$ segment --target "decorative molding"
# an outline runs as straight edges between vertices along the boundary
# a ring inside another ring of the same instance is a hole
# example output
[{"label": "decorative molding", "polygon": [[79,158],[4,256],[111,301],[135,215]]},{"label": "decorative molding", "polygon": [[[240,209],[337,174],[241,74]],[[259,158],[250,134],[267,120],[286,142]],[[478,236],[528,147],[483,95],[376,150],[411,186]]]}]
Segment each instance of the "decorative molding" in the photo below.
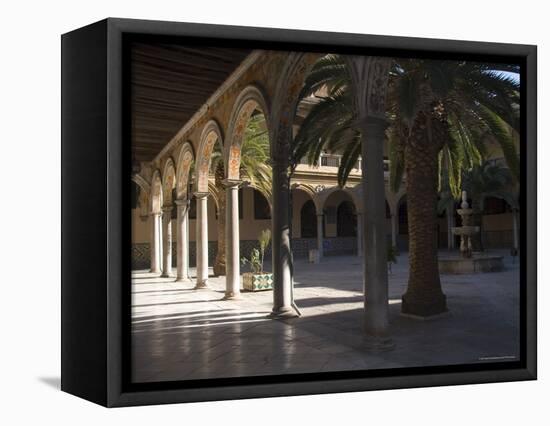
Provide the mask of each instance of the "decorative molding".
[{"label": "decorative molding", "polygon": [[190,173],[191,167],[195,159],[194,155],[193,146],[189,141],[184,143],[181,149],[178,157],[178,161],[176,165],[176,198],[181,199],[188,198],[188,187],[190,180]]},{"label": "decorative molding", "polygon": [[208,192],[208,184],[211,159],[215,143],[218,142],[223,150],[224,143],[221,128],[213,118],[205,125],[201,134],[196,164],[195,173],[197,180],[197,192]]},{"label": "decorative molding", "polygon": [[225,162],[228,166],[226,169],[226,178],[233,180],[240,178],[240,163],[242,138],[245,132],[247,124],[254,110],[260,109],[265,117],[268,130],[270,127],[270,109],[266,100],[266,97],[260,89],[254,85],[247,85],[240,93],[234,103],[230,117],[226,139],[226,147],[224,151]]}]

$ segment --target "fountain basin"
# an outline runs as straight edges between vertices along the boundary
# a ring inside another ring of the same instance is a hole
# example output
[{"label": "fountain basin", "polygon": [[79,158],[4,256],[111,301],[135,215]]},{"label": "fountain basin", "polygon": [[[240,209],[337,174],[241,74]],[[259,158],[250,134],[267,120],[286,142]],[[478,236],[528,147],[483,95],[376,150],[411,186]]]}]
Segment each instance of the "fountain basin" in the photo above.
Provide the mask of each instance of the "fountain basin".
[{"label": "fountain basin", "polygon": [[438,260],[440,273],[449,274],[460,274],[483,273],[502,271],[504,269],[503,262],[503,256],[491,255],[477,256],[475,255],[469,258],[465,258],[457,256],[441,257]]},{"label": "fountain basin", "polygon": [[480,228],[479,226],[463,226],[459,227],[453,227],[451,228],[454,235],[461,236],[472,236],[477,233],[479,232]]}]

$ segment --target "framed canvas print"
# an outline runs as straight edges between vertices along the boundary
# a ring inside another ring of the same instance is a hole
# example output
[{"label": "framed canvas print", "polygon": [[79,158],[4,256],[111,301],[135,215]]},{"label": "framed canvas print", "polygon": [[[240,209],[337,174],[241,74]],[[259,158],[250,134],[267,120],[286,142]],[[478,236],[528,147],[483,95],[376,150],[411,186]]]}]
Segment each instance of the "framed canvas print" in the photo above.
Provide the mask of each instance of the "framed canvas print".
[{"label": "framed canvas print", "polygon": [[107,19],[62,36],[62,390],[107,406],[116,406],[536,379],[536,46],[424,39],[117,19]]}]

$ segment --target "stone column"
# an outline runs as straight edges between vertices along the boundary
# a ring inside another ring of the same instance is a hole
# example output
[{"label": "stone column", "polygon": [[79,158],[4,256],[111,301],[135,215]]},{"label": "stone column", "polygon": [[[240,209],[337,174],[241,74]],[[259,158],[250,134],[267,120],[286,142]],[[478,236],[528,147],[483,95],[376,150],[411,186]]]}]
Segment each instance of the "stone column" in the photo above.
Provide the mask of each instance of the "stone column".
[{"label": "stone column", "polygon": [[390,215],[391,227],[391,238],[392,246],[396,248],[397,248],[397,241],[398,221],[398,215],[396,214],[392,214]]},{"label": "stone column", "polygon": [[296,314],[292,306],[293,302],[292,297],[292,262],[289,229],[290,231],[289,204],[289,197],[290,193],[288,173],[288,162],[284,162],[284,158],[274,162],[272,168],[272,185],[273,189],[272,194],[273,201],[272,228],[272,252],[273,274],[273,292],[274,304],[271,316],[277,318],[295,317]]},{"label": "stone column", "polygon": [[159,213],[157,220],[158,222],[158,229],[159,231],[157,235],[157,245],[159,249],[159,266],[162,272],[164,253],[163,238],[162,217],[162,213]]},{"label": "stone column", "polygon": [[387,258],[387,234],[385,208],[384,154],[383,156],[384,134],[386,123],[384,119],[375,117],[366,117],[363,122],[362,131],[362,149],[363,167],[362,176],[363,204],[362,209],[365,214],[363,238],[364,258],[363,267],[364,271],[365,309],[365,329],[370,338],[370,344],[377,349],[388,349],[393,345],[389,336],[388,285]]},{"label": "stone column", "polygon": [[176,281],[187,281],[189,278],[188,267],[189,269],[189,249],[188,226],[189,199],[182,199],[180,200],[176,200],[177,210],[176,232],[177,236],[177,250],[176,254],[177,258],[176,260],[177,264],[177,277]]},{"label": "stone column", "polygon": [[242,182],[238,180],[225,180],[224,184],[226,187],[226,230],[225,234],[226,240],[226,291],[224,299],[231,300],[240,298],[240,255],[239,218],[239,209],[238,200],[239,186]]},{"label": "stone column", "polygon": [[357,256],[360,257],[362,256],[363,230],[363,214],[359,212],[357,214]]},{"label": "stone column", "polygon": [[151,223],[150,224],[151,228],[150,243],[150,251],[151,267],[150,272],[155,273],[161,273],[161,255],[159,241],[160,243],[160,218],[161,214],[157,212],[155,213],[151,213],[150,216]]},{"label": "stone column", "polygon": [[321,260],[324,254],[323,251],[323,225],[324,217],[323,213],[317,213],[317,241],[318,257],[319,261]]},{"label": "stone column", "polygon": [[197,206],[196,233],[196,267],[197,271],[196,276],[196,289],[206,288],[208,279],[208,212],[207,207],[208,193],[202,193],[198,192],[194,194],[196,198]]},{"label": "stone column", "polygon": [[163,235],[163,269],[161,277],[172,277],[172,221],[171,217],[172,211],[172,207],[170,206],[168,207],[163,207],[162,219]]},{"label": "stone column", "polygon": [[393,347],[389,334],[387,247],[387,233],[385,207],[384,155],[383,151],[385,136],[386,93],[391,63],[389,58],[366,56],[348,56],[347,60],[355,97],[355,104],[362,136],[362,188],[363,194],[361,211],[365,214],[363,236],[363,273],[365,296],[365,329],[368,344],[374,349],[381,350]]}]

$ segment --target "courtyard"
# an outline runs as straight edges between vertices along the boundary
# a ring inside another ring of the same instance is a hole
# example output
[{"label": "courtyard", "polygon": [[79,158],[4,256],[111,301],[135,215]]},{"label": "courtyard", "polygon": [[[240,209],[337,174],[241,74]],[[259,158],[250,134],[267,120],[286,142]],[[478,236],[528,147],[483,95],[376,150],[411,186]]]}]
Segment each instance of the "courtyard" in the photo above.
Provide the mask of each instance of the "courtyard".
[{"label": "courtyard", "polygon": [[213,277],[211,268],[207,289],[195,290],[195,268],[190,269],[191,280],[176,283],[173,278],[162,278],[145,270],[132,272],[132,381],[148,382],[315,372],[462,364],[519,360],[519,262],[504,251],[492,251],[504,256],[505,271],[482,274],[458,275],[441,275],[441,281],[450,311],[434,319],[420,320],[401,315],[401,297],[407,288],[408,268],[407,253],[401,253],[389,276],[389,333],[394,345],[393,349],[385,351],[370,351],[363,329],[364,305],[361,256],[326,256],[319,265],[296,259],[294,266],[294,299],[302,316],[288,319],[272,319],[273,291],[242,292],[239,300],[222,300],[226,289],[225,276]]}]

